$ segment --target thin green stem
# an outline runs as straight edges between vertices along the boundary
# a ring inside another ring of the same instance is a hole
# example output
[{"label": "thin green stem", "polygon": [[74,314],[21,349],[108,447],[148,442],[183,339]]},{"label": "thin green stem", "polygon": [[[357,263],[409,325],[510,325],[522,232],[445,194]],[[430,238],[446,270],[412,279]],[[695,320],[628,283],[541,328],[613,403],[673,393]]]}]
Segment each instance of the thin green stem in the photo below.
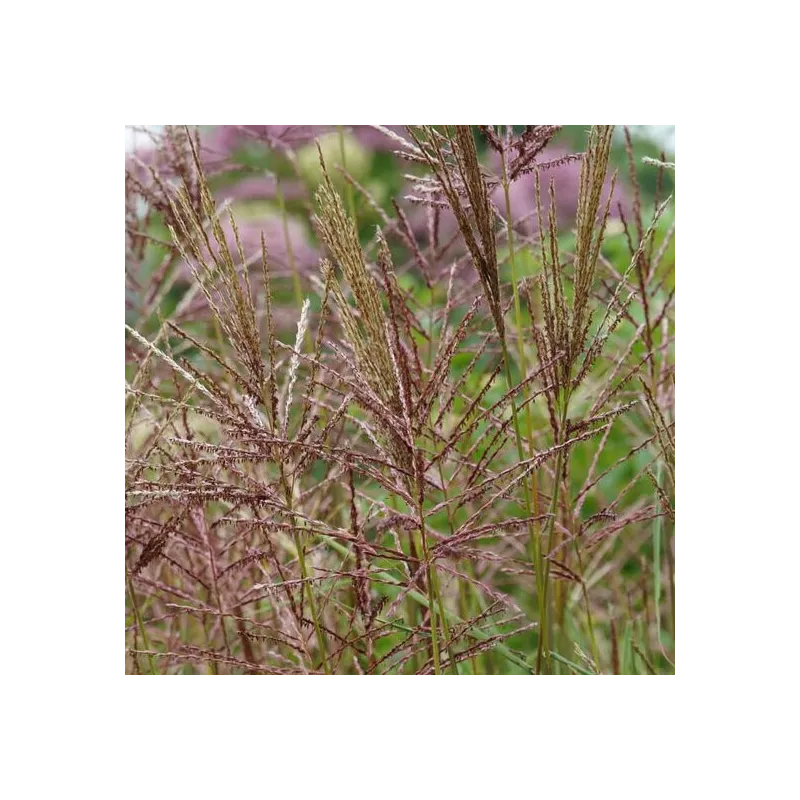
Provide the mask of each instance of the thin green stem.
[{"label": "thin green stem", "polygon": [[[506,210],[506,227],[509,250],[509,257],[512,279],[512,289],[515,314],[515,321],[517,328],[517,338],[520,367],[523,379],[527,376],[527,363],[523,338],[521,334],[523,327],[521,304],[518,288],[518,281],[516,265],[516,256],[511,212],[510,187],[507,176],[505,152],[501,152],[502,169],[502,181],[504,193]],[[532,427],[530,405],[525,403],[526,432],[529,448],[529,455],[533,456]],[[523,397],[527,399],[528,389],[523,387]]]},{"label": "thin green stem", "polygon": [[577,557],[583,597],[586,610],[587,623],[592,650],[592,656],[599,669],[599,651],[595,634],[587,586],[584,577],[584,571],[581,553],[577,537],[574,540],[574,549]]},{"label": "thin green stem", "polygon": [[[451,640],[450,629],[448,624],[437,573],[434,565],[433,575],[434,579],[434,590],[438,606],[450,662],[450,667],[452,674],[459,675],[458,667]],[[428,332],[427,365],[431,369],[433,354],[432,346],[434,335],[434,292],[433,287],[429,287]],[[443,495],[447,500],[447,492],[441,460],[438,461],[438,469]],[[447,509],[448,524],[451,536],[454,532],[454,527],[452,521],[452,510],[448,504]],[[433,417],[433,407],[429,415]],[[435,446],[435,440],[432,440]]]},{"label": "thin green stem", "polygon": [[[550,510],[545,534],[547,538],[547,554],[552,552],[554,542],[555,520],[558,508],[560,486],[564,460],[564,451],[563,446],[556,454],[554,481]],[[540,623],[541,628],[537,653],[537,672],[542,670],[543,659],[549,659],[546,641],[548,635],[547,626]],[[559,444],[563,444],[566,438],[564,433],[566,425],[567,413],[569,402],[569,391],[567,391],[563,399],[559,429]],[[549,578],[549,560],[545,557],[543,567],[542,601],[547,614],[547,601]]]},{"label": "thin green stem", "polygon": [[[141,634],[144,647],[145,650],[149,651],[150,647],[146,632],[141,617],[130,574],[126,572],[126,580],[128,591],[130,597],[136,623],[137,629]],[[151,675],[156,675],[154,660],[152,654],[148,652],[148,657]]]},{"label": "thin green stem", "polygon": [[438,638],[438,627],[436,610],[435,595],[432,566],[428,549],[426,532],[422,508],[420,504],[418,511],[420,518],[420,526],[419,531],[421,539],[421,545],[426,567],[426,586],[428,597],[428,607],[430,615],[430,628],[434,669],[436,676],[441,674],[439,645]]},{"label": "thin green stem", "polygon": [[441,621],[447,650],[450,661],[450,670],[452,674],[459,675],[455,653],[451,639],[450,628],[448,623],[442,598],[440,584],[437,571],[435,567],[432,574],[434,594],[439,611],[439,617]]},{"label": "thin green stem", "polygon": [[[657,634],[659,646],[662,646],[661,629],[661,614],[660,610],[661,596],[661,561],[662,539],[662,515],[657,515],[654,521],[653,543],[654,555],[653,567],[654,575],[654,598]],[[657,463],[655,475],[657,484],[661,486],[663,465],[660,458]]]},{"label": "thin green stem", "polygon": [[[309,605],[316,634],[320,649],[323,668],[326,674],[330,675],[331,671],[328,663],[325,640],[324,639],[313,593],[313,586],[308,583],[308,593]],[[295,532],[294,537],[304,586],[308,580],[309,575],[305,560],[304,546],[300,538],[300,534]]]},{"label": "thin green stem", "polygon": [[[520,367],[523,380],[527,375],[527,363],[522,333],[523,325],[520,299],[519,295],[510,193],[505,150],[501,150],[502,176],[506,216],[506,230],[509,249],[509,255]],[[543,600],[544,586],[542,572],[541,541],[539,523],[529,524],[529,557],[533,564],[536,582],[539,617],[538,643],[541,644],[543,633],[546,627],[546,606]],[[537,475],[532,471],[530,478],[532,493],[532,504],[527,477],[523,482],[527,512],[530,517],[532,508],[535,516],[540,517],[540,511]],[[529,457],[533,457],[535,450],[533,440],[530,403],[525,403],[526,433]],[[525,460],[519,430],[515,400],[511,398],[518,455],[521,460]],[[504,335],[502,344],[506,370],[506,380],[511,391],[512,385],[507,347]],[[524,386],[523,397],[527,401],[528,391]]]},{"label": "thin green stem", "polygon": [[292,275],[293,283],[293,287],[298,308],[301,308],[303,303],[302,290],[299,273],[289,233],[288,220],[280,179],[278,177],[276,189],[276,195],[278,200],[284,238],[287,251],[287,257]]},{"label": "thin green stem", "polygon": [[[536,580],[539,617],[538,630],[538,644],[541,652],[543,631],[545,630],[546,612],[544,601],[544,590],[541,545],[541,539],[535,527],[528,522],[529,542],[529,556],[533,563]],[[521,462],[525,460],[519,428],[518,414],[515,399],[511,397],[511,409],[518,457]],[[510,369],[510,361],[504,334],[501,338],[502,353],[505,367],[506,380],[509,391],[513,390],[514,385]],[[532,516],[532,506],[528,482],[526,478],[522,481],[526,512],[528,516]]]},{"label": "thin green stem", "polygon": [[[527,673],[533,673],[533,667],[529,664],[519,655],[501,642],[493,643],[493,648],[511,663],[521,668]],[[374,575],[375,585],[380,592],[395,596],[395,593],[389,594],[388,590],[389,586],[395,586],[399,592],[403,583],[388,572],[382,571]],[[320,539],[329,547],[343,556],[351,557],[351,553],[345,545],[330,537],[321,534]],[[414,589],[407,594],[414,602],[426,608],[430,607],[431,603],[430,598]],[[475,626],[466,630],[466,635],[480,642],[486,641],[492,637]],[[453,612],[446,611],[449,621],[456,625],[463,625],[465,621]],[[399,629],[404,629],[400,623],[390,622],[379,616],[376,620],[382,624],[389,624]],[[413,632],[412,628],[406,632]]]},{"label": "thin green stem", "polygon": [[[345,190],[348,201],[348,206],[351,217],[358,231],[358,226],[355,205],[355,200],[353,188],[349,181],[347,180]],[[342,126],[338,126],[341,163],[342,169],[346,171],[346,157],[344,132]]]},{"label": "thin green stem", "polygon": [[[331,671],[328,661],[325,642],[314,597],[313,587],[309,582],[309,574],[305,559],[304,545],[299,534],[295,529],[294,538],[302,578],[300,612],[302,616],[303,600],[306,585],[308,588],[308,600],[317,639],[319,645],[323,668],[326,674],[330,675]],[[283,463],[281,463],[281,475],[287,507],[292,511],[293,507],[292,491],[286,479]]]}]

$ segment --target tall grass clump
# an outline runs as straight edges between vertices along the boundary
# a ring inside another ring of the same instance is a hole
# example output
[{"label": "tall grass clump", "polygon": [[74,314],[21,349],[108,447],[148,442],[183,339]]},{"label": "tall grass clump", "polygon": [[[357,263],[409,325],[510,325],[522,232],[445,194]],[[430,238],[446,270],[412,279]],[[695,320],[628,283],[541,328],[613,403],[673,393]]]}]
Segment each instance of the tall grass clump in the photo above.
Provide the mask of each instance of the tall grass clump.
[{"label": "tall grass clump", "polygon": [[[674,672],[674,214],[667,154],[641,159],[641,143],[626,129],[595,125],[584,134],[582,152],[563,153],[561,126],[422,126],[309,132],[289,145],[268,127],[246,129],[251,147],[220,159],[202,131],[169,127],[146,155],[129,157],[126,174],[126,670],[131,673],[364,674],[653,674]],[[566,218],[557,187],[562,170],[576,171],[576,193]],[[267,197],[256,209],[236,198],[243,182],[262,181]],[[302,247],[316,251],[316,268],[295,258]]]}]

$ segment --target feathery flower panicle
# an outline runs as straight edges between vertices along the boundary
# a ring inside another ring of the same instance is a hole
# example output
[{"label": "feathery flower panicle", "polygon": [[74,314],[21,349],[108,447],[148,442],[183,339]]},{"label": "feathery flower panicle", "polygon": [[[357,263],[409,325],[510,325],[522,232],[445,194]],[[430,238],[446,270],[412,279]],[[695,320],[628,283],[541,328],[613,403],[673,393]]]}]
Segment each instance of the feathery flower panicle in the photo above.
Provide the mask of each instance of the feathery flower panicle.
[{"label": "feathery flower panicle", "polygon": [[486,182],[478,157],[474,139],[469,126],[455,126],[453,131],[446,127],[443,135],[431,126],[420,126],[416,128],[409,127],[408,131],[434,175],[436,185],[432,190],[442,193],[454,215],[481,281],[486,299],[499,335],[503,338],[505,328],[502,314],[493,212]]},{"label": "feathery flower panicle", "polygon": [[290,359],[289,369],[286,392],[282,428],[282,434],[285,439],[287,432],[289,417],[289,412],[300,363],[300,358],[298,354],[302,350],[305,337],[308,327],[308,322],[310,301],[307,297],[303,302],[300,317],[298,321],[296,338],[293,352]]},{"label": "feathery flower panicle", "polygon": [[[175,225],[169,227],[174,242],[196,279],[221,328],[225,332],[239,359],[246,366],[254,394],[263,395],[266,379],[259,329],[248,270],[236,264],[246,264],[235,218],[229,209],[228,216],[234,237],[238,259],[231,252],[207,181],[201,167],[195,143],[189,138],[190,145],[198,177],[201,212],[190,203],[189,188],[185,185],[170,202]],[[211,231],[209,236],[207,224]]]},{"label": "feathery flower panicle", "polygon": [[[549,375],[555,388],[551,394],[553,400],[571,393],[574,368],[584,348],[592,320],[590,302],[594,288],[596,269],[614,190],[613,177],[605,206],[601,212],[600,205],[607,172],[614,126],[594,126],[590,131],[587,149],[582,159],[576,225],[574,268],[572,278],[573,289],[571,302],[565,289],[564,263],[559,248],[553,181],[550,182],[549,220],[546,226],[542,220],[541,191],[538,171],[535,186],[539,220],[542,273],[538,279],[542,308],[542,324],[533,326],[533,334],[542,361],[552,361],[558,351],[565,354]],[[530,305],[531,314],[534,319],[534,306]]]},{"label": "feathery flower panicle", "polygon": [[642,162],[646,164],[668,169],[675,170],[675,163],[657,159],[650,157],[646,156],[642,158]]},{"label": "feathery flower panicle", "polygon": [[[293,144],[303,145],[304,185],[315,181],[316,217],[303,219],[305,194],[288,199],[284,210],[302,227],[311,222],[324,255],[314,276],[298,271],[292,288],[281,281],[269,231],[260,232],[260,276],[237,206],[219,207],[226,180],[208,182],[206,154],[188,129],[170,129],[151,162],[126,174],[126,259],[134,266],[168,250],[149,284],[126,278],[142,307],[126,309],[126,671],[160,673],[336,674],[661,673],[672,671],[674,656],[674,225],[662,185],[667,156],[638,169],[657,173],[655,199],[638,187],[633,138],[625,137],[630,176],[621,177],[633,201],[619,210],[621,225],[605,230],[612,209],[611,126],[592,127],[584,154],[564,156],[567,166],[580,171],[573,236],[561,231],[551,142],[560,126],[416,126],[372,131],[403,154],[395,185],[410,179],[426,226],[420,232],[398,198],[387,198],[349,159],[343,126],[326,139],[319,169],[309,170],[311,128],[296,142],[268,127],[247,126],[228,133],[272,150],[277,175],[295,167]],[[172,277],[185,260],[192,268],[192,285],[172,312]],[[145,240],[161,224],[170,225],[174,243]],[[381,226],[362,247],[358,222]],[[536,187],[526,204],[509,190]],[[335,161],[347,183],[330,180]],[[540,225],[525,223],[533,207]]]},{"label": "feathery flower panicle", "polygon": [[[368,378],[370,385],[383,401],[395,405],[399,398],[397,385],[393,378],[392,364],[388,354],[388,343],[385,332],[386,318],[375,283],[366,266],[354,222],[345,211],[342,201],[331,182],[320,149],[319,153],[324,179],[316,194],[319,211],[315,218],[321,236],[347,281],[355,300],[358,318],[354,313],[345,296],[338,279],[330,277],[331,290],[336,300],[347,338],[356,355],[359,367]],[[330,265],[324,261],[322,265],[323,276],[329,273]]]}]

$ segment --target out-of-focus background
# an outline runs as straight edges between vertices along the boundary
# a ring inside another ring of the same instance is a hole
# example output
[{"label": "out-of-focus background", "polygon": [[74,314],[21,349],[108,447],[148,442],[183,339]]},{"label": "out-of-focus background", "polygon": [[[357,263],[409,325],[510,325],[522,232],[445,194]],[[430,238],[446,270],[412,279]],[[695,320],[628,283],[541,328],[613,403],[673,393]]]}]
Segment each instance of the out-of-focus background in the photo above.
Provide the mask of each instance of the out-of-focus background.
[{"label": "out-of-focus background", "polygon": [[[355,212],[363,245],[374,237],[375,227],[397,217],[393,202],[398,204],[421,247],[429,242],[431,221],[428,207],[408,200],[413,194],[413,177],[421,172],[418,166],[397,155],[401,146],[386,133],[369,126],[202,126],[198,129],[201,159],[218,204],[229,204],[236,216],[246,259],[258,258],[262,232],[268,248],[279,302],[283,294],[290,306],[303,284],[316,278],[321,254],[312,225],[313,195],[321,179],[317,141],[339,190],[346,194],[349,208]],[[127,321],[151,332],[157,324],[153,299],[145,288],[169,252],[166,246],[171,237],[158,214],[147,225],[148,244],[140,240],[140,260],[128,253],[126,297]],[[650,208],[658,189],[658,170],[642,163],[642,157],[674,159],[675,126],[629,126],[643,208]],[[155,167],[162,179],[175,172],[164,149],[165,126],[130,126],[126,127],[126,165],[147,184],[149,167]],[[577,204],[580,164],[574,161],[540,170],[545,215],[549,181],[553,182],[559,226],[569,232]],[[607,246],[615,247],[613,235],[622,232],[621,216],[632,215],[631,179],[622,126],[617,127],[611,167],[618,172]],[[512,213],[518,234],[535,234],[538,224],[533,173],[516,179],[511,188]],[[588,126],[564,126],[536,161],[543,165],[583,149]],[[171,313],[186,291],[189,275],[177,273],[163,294],[161,313]],[[473,129],[487,172],[499,173],[499,162],[477,128]],[[437,221],[437,234],[444,243],[457,232],[454,217],[446,210]],[[661,198],[674,190],[674,172],[662,174]],[[458,240],[441,253],[444,264],[460,255]],[[403,126],[388,126],[392,134],[408,137]],[[504,203],[499,186],[493,198],[499,209]],[[523,258],[522,275],[535,270],[532,261],[527,269]],[[413,289],[419,276],[410,274],[408,288]],[[135,216],[138,208],[127,210]]]},{"label": "out-of-focus background", "polygon": [[[651,140],[657,147],[663,147],[668,153],[674,153],[675,141],[675,125],[640,125],[638,126],[630,126],[631,130],[639,137]],[[157,134],[163,131],[164,125],[152,125],[148,126],[126,126],[125,131],[126,151],[132,152],[138,148],[147,148],[152,145],[152,141],[147,134],[147,130]]]}]

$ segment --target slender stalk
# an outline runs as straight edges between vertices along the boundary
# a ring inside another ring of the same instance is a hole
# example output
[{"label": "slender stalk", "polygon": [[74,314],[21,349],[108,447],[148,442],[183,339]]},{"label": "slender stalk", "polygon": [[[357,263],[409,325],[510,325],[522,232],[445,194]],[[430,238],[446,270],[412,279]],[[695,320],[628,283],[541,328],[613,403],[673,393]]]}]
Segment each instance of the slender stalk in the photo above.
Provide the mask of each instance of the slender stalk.
[{"label": "slender stalk", "polygon": [[[308,588],[308,600],[317,639],[319,645],[323,668],[326,674],[330,675],[331,671],[328,661],[325,642],[314,597],[313,586],[308,582],[309,574],[306,564],[304,546],[299,534],[295,529],[294,538],[302,578],[300,612],[302,616],[303,600],[306,585]],[[281,463],[281,476],[287,506],[291,512],[293,508],[292,492],[286,479],[283,463]]]},{"label": "slender stalk", "polygon": [[[315,630],[321,653],[322,665],[326,674],[330,675],[331,671],[328,662],[325,641],[322,632],[313,592],[313,586],[308,583],[308,593],[309,605]],[[304,583],[308,580],[309,575],[305,560],[304,546],[300,538],[299,533],[295,532],[294,536],[301,573]],[[301,590],[301,610],[302,608],[302,588]]]},{"label": "slender stalk", "polygon": [[581,551],[576,537],[574,540],[574,549],[577,557],[583,597],[586,610],[587,623],[592,650],[592,655],[596,665],[599,667],[599,651],[596,639],[588,593],[588,589],[584,577],[584,570]]},{"label": "slender stalk", "polygon": [[[540,537],[532,525],[528,522],[529,540],[529,556],[533,562],[536,579],[539,616],[539,629],[538,636],[540,649],[543,632],[546,610],[544,604],[544,588]],[[511,409],[518,457],[521,462],[525,459],[520,432],[516,402],[512,396],[511,401]],[[513,389],[514,385],[510,370],[510,362],[505,337],[501,335],[501,344],[504,363],[506,380],[509,391]],[[526,478],[522,481],[526,512],[528,516],[532,516],[532,506],[528,482]]]},{"label": "slender stalk", "polygon": [[[347,180],[345,190],[347,196],[349,213],[356,227],[358,231],[358,226],[355,205],[355,198],[352,185]],[[343,126],[338,126],[341,163],[342,170],[346,170],[346,159],[345,142]]]},{"label": "slender stalk", "polygon": [[433,574],[433,587],[439,615],[441,621],[450,663],[450,670],[452,674],[459,675],[455,654],[451,639],[450,628],[447,619],[442,598],[438,574],[434,567]]},{"label": "slender stalk", "polygon": [[[137,601],[130,574],[126,572],[126,581],[137,627],[137,630],[141,632],[144,649],[149,651],[150,647],[146,632],[141,618]],[[151,675],[156,675],[154,660],[152,654],[148,652],[148,657]]]},{"label": "slender stalk", "polygon": [[422,508],[420,504],[418,511],[420,518],[420,526],[419,530],[421,541],[421,545],[426,566],[426,586],[428,597],[428,607],[430,615],[430,628],[432,647],[432,654],[434,665],[434,671],[436,675],[441,675],[440,660],[440,656],[437,630],[438,626],[437,620],[433,574],[429,551],[427,545],[427,538]]},{"label": "slender stalk", "polygon": [[[452,674],[458,675],[459,673],[452,642],[439,584],[438,575],[434,567],[434,589],[441,619],[450,659],[450,667]],[[428,318],[429,328],[427,360],[427,366],[431,368],[434,319],[433,307],[434,295],[433,288],[429,287],[429,311]],[[447,500],[447,492],[441,460],[438,460],[438,470],[444,496]],[[451,536],[454,531],[452,519],[452,510],[448,504],[447,509],[448,524]],[[433,408],[431,407],[431,419],[433,415]]]},{"label": "slender stalk", "polygon": [[674,561],[671,543],[670,529],[665,526],[663,547],[666,559],[667,573],[667,587],[669,607],[669,612],[670,628],[674,641],[675,633],[675,599],[674,576]]},{"label": "slender stalk", "polygon": [[[464,619],[469,619],[473,614],[473,602],[476,609],[476,615],[481,613],[487,609],[481,595],[474,583],[459,581],[459,598],[461,614]],[[491,652],[484,652],[476,656],[471,656],[471,661],[473,668],[473,674],[478,674],[478,663],[483,664],[485,674],[491,674]],[[475,581],[477,577],[473,563],[469,559],[465,559],[463,566],[467,575]],[[438,472],[443,489],[444,498],[449,499],[444,478],[444,473],[441,459],[437,463]],[[452,507],[448,503],[447,510],[448,524],[451,536],[455,530],[452,513]],[[464,445],[468,447],[473,436],[469,435]]]},{"label": "slender stalk", "polygon": [[[527,366],[523,338],[521,333],[523,329],[520,297],[519,296],[510,194],[505,148],[501,149],[502,181],[505,203],[506,228],[512,277],[512,287],[520,364],[523,380],[527,375]],[[546,607],[543,601],[544,585],[542,573],[541,542],[539,524],[536,520],[531,527],[529,523],[529,556],[533,564],[535,574],[539,607],[539,621],[538,642],[541,643],[546,621]],[[536,517],[540,516],[537,473],[531,472],[530,477],[532,492],[532,507],[528,487],[528,479],[523,481],[527,512],[530,517],[531,506]],[[525,403],[525,412],[529,457],[533,457],[534,451],[530,404]],[[518,454],[521,461],[525,458],[522,447],[517,418],[515,401],[512,397],[512,410]],[[502,341],[503,353],[506,366],[506,378],[510,390],[512,386],[506,342]],[[528,391],[526,386],[523,390],[523,397],[527,401]]]},{"label": "slender stalk", "polygon": [[[410,593],[404,602],[406,617],[408,624],[412,630],[417,627],[417,618],[418,606],[414,601]],[[390,507],[396,512],[399,510],[399,504],[397,499],[394,495],[390,495],[389,500]],[[410,659],[412,674],[416,673],[418,665],[416,651]],[[413,546],[413,536],[409,534],[409,543]],[[413,547],[409,547],[411,551],[409,555],[413,554]]]},{"label": "slender stalk", "polygon": [[284,238],[287,251],[287,257],[292,275],[294,293],[298,308],[302,308],[303,298],[300,277],[289,233],[288,224],[288,218],[280,178],[277,178],[276,195],[278,200]]},{"label": "slender stalk", "polygon": [[[506,227],[509,250],[509,259],[512,276],[512,289],[517,331],[517,337],[520,368],[523,378],[527,377],[527,362],[522,334],[523,324],[516,266],[516,256],[511,212],[510,185],[508,180],[505,149],[501,153],[502,171],[502,183],[504,192],[506,216]],[[526,403],[525,408],[526,430],[529,448],[529,455],[533,456],[532,427],[530,405]],[[523,397],[527,400],[528,390],[527,385],[523,390]],[[538,507],[538,499],[534,493],[534,505]],[[530,476],[535,482],[535,472]]]},{"label": "slender stalk", "polygon": [[[419,531],[421,539],[421,545],[425,562],[427,579],[426,584],[429,602],[430,622],[433,660],[435,675],[441,674],[437,616],[437,597],[442,620],[444,621],[444,610],[439,594],[435,563],[432,563],[428,549],[423,500],[424,488],[424,475],[415,466],[416,480],[417,485],[415,495],[417,499],[417,510],[419,521]],[[416,463],[416,452],[412,457]]]},{"label": "slender stalk", "polygon": [[[503,656],[506,660],[522,669],[527,673],[533,673],[533,668],[520,656],[501,642],[494,644],[494,649]],[[394,576],[386,572],[377,572],[374,577],[379,591],[386,592],[387,585],[394,585],[400,588],[401,584]],[[343,556],[349,557],[351,554],[347,547],[340,542],[323,534],[320,538],[333,550]],[[425,595],[412,589],[408,595],[414,602],[426,608],[430,608],[430,599]],[[489,635],[477,628],[473,627],[467,631],[466,635],[480,642],[489,639]],[[464,624],[464,620],[452,612],[446,611],[450,621],[457,625]],[[389,624],[402,630],[400,623],[390,622],[379,616],[376,620],[382,624]]]},{"label": "slender stalk", "polygon": [[[552,552],[555,526],[555,519],[558,507],[564,452],[563,448],[556,453],[555,475],[550,510],[550,515],[547,521],[547,529],[545,533],[547,540],[547,553]],[[543,659],[549,660],[549,653],[546,644],[548,633],[547,627],[540,622],[541,629],[537,651],[537,672],[541,671],[543,664]],[[566,425],[567,411],[569,404],[569,390],[563,399],[559,429],[559,437],[561,445],[565,439],[564,429]],[[547,600],[549,577],[549,559],[544,559],[543,572],[542,601],[547,614]]]},{"label": "slender stalk", "polygon": [[[657,633],[659,646],[662,646],[661,629],[661,613],[660,609],[661,597],[661,561],[662,539],[662,524],[663,517],[659,514],[654,521],[653,542],[654,558],[653,563],[654,585],[654,599]],[[661,459],[659,459],[656,466],[656,480],[659,486],[661,485],[663,468]]]}]

